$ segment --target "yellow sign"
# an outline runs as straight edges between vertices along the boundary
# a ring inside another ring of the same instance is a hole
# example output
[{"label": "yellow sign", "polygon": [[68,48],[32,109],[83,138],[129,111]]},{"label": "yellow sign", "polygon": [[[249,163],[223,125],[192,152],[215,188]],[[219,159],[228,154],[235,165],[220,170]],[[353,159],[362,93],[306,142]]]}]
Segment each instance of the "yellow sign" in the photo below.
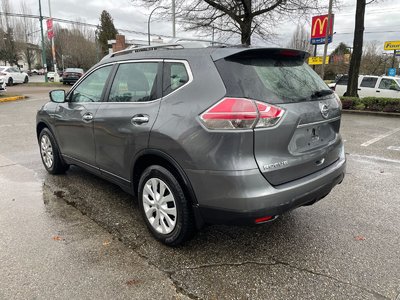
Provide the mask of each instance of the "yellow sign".
[{"label": "yellow sign", "polygon": [[[308,64],[311,65],[322,65],[323,61],[323,57],[322,56],[318,56],[316,57],[309,57],[308,60]],[[329,56],[326,56],[325,64],[329,64]]]},{"label": "yellow sign", "polygon": [[400,50],[400,41],[386,41],[384,44],[384,50]]}]

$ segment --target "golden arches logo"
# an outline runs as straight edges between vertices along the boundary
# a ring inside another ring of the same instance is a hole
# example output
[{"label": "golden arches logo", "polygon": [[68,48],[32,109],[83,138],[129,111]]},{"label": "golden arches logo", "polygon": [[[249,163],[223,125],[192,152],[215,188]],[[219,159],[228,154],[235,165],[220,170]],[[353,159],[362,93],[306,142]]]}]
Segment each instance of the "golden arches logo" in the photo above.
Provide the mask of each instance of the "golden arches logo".
[{"label": "golden arches logo", "polygon": [[327,23],[328,17],[329,16],[325,16],[323,19],[319,18],[315,21],[312,32],[312,36],[315,36],[316,31],[317,27],[318,24],[319,26],[319,35],[322,35],[324,31],[325,24]]}]

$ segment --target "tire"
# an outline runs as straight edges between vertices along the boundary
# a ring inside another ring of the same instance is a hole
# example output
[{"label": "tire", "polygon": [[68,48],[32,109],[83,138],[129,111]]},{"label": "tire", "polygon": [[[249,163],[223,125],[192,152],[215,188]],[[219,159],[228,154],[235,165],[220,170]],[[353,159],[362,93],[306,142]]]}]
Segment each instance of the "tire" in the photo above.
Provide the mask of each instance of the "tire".
[{"label": "tire", "polygon": [[59,149],[57,143],[56,143],[53,135],[48,128],[44,128],[40,133],[39,138],[39,144],[40,152],[43,164],[46,170],[51,174],[63,174],[69,169],[69,165],[64,162],[61,157]]},{"label": "tire", "polygon": [[24,80],[24,82],[25,84],[29,82],[29,79],[27,75]]},{"label": "tire", "polygon": [[[147,168],[142,174],[139,182],[138,195],[139,206],[143,217],[148,228],[156,239],[169,246],[176,246],[180,245],[192,237],[195,232],[195,227],[193,214],[191,208],[190,201],[185,195],[181,186],[173,174],[163,167],[158,165],[154,165]],[[155,199],[152,199],[154,194]]]},{"label": "tire", "polygon": [[11,77],[9,77],[7,84],[7,86],[12,86],[13,84],[13,78]]}]

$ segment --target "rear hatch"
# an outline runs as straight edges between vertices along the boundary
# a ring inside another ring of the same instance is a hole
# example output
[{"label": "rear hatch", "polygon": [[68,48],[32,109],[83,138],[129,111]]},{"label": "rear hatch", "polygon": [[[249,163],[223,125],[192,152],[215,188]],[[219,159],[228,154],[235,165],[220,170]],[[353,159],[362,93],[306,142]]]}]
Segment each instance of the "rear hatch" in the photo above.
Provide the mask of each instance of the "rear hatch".
[{"label": "rear hatch", "polygon": [[239,97],[264,102],[284,110],[283,114],[278,123],[270,128],[254,128],[254,156],[261,173],[273,185],[280,185],[303,177],[325,168],[336,161],[339,157],[342,145],[339,133],[341,110],[340,103],[336,96],[320,78],[304,61],[306,57],[305,52],[283,49],[249,49],[218,59],[215,63],[225,84],[227,92],[227,97]]}]

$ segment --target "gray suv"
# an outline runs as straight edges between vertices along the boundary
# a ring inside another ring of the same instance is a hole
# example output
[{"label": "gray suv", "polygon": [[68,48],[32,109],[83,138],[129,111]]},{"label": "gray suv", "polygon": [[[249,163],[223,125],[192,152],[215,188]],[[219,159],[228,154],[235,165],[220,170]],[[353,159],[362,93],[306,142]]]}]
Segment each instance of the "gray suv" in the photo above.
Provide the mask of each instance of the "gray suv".
[{"label": "gray suv", "polygon": [[341,109],[340,100],[305,62],[307,53],[289,49],[230,47],[184,48],[176,45],[136,48],[114,53],[90,69],[65,95],[64,89],[50,92],[50,101],[37,112],[37,136],[44,166],[50,174],[64,173],[71,164],[79,166],[118,185],[124,190],[136,196],[146,224],[155,238],[170,246],[180,244],[192,236],[196,230],[207,224],[259,224],[272,221],[285,212],[301,206],[312,204],[328,195],[332,188],[343,180],[345,169],[345,154],[340,133]]}]

